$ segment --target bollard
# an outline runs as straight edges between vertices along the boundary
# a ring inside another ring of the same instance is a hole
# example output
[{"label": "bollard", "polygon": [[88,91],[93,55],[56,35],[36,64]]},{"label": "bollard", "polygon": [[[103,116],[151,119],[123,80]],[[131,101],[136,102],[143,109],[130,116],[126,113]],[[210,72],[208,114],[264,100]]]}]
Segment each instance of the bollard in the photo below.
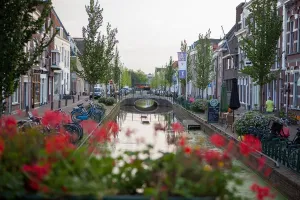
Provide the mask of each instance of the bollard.
[{"label": "bollard", "polygon": [[73,103],[75,103],[75,96],[72,96],[73,99]]},{"label": "bollard", "polygon": [[58,109],[62,108],[61,107],[61,100],[59,100],[58,103]]},{"label": "bollard", "polygon": [[55,109],[54,108],[54,102],[52,100],[51,105],[51,110]]},{"label": "bollard", "polygon": [[78,102],[80,98],[80,97],[78,94]]},{"label": "bollard", "polygon": [[30,112],[29,111],[29,106],[26,106],[26,113]]},{"label": "bollard", "polygon": [[65,106],[67,106],[68,98],[66,98],[65,101]]}]

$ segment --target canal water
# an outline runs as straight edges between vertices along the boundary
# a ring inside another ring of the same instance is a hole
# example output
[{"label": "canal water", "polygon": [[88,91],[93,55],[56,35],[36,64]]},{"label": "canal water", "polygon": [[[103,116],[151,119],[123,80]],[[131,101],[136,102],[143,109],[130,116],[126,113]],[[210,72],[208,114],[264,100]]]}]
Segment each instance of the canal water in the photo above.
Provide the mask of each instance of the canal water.
[{"label": "canal water", "polygon": [[[175,151],[175,145],[170,143],[171,141],[170,134],[163,131],[158,131],[155,135],[154,130],[154,124],[160,123],[163,125],[169,125],[177,120],[173,113],[163,114],[141,114],[127,113],[121,110],[118,116],[117,121],[120,127],[120,132],[117,140],[115,146],[115,151],[124,150],[140,150],[145,148],[145,144],[140,144],[143,142],[154,145],[155,152],[162,151]],[[250,186],[255,182],[261,185],[269,185],[250,169],[235,159],[234,164],[240,166],[241,170],[238,175],[244,180],[244,184],[240,186],[238,192],[240,196],[245,197],[252,199],[256,199],[254,193],[250,190]],[[212,148],[216,148],[208,141],[208,136],[201,131],[192,131],[187,133],[188,142],[192,145],[200,145],[203,147]],[[276,200],[281,200],[288,199],[274,189],[272,189],[272,193],[276,195]],[[128,138],[128,133],[131,133],[132,130],[133,132]]]}]

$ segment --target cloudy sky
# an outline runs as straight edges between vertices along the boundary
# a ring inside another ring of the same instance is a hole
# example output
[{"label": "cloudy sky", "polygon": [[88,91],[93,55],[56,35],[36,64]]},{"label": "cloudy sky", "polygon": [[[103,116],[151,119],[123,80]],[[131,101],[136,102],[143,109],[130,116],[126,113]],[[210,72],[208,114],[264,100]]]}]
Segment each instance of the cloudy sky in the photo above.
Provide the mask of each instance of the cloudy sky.
[{"label": "cloudy sky", "polygon": [[[223,34],[221,27],[222,25],[226,33],[235,24],[235,8],[244,0],[145,0],[99,0],[101,7],[103,8],[104,28],[107,22],[111,22],[112,26],[118,28],[118,32],[117,38],[119,41],[118,47],[120,51],[121,60],[127,68],[136,69],[141,69],[147,73],[154,72],[155,67],[159,67],[168,62],[170,56],[177,60],[176,53],[180,48],[180,42],[185,39],[189,45],[196,41],[199,33],[204,33],[210,28],[212,33],[212,37],[219,39]],[[82,37],[81,28],[87,25],[87,16],[85,10],[85,5],[89,4],[89,0],[52,0],[55,9],[68,32],[74,37]]]}]

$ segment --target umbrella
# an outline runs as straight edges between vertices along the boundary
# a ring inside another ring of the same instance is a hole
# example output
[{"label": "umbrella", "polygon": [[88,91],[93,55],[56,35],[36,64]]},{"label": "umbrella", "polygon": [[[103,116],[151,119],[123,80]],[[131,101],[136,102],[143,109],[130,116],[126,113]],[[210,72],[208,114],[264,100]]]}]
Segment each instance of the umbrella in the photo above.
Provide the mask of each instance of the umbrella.
[{"label": "umbrella", "polygon": [[222,112],[227,112],[228,110],[228,106],[227,93],[227,89],[225,83],[223,83],[221,87],[221,95],[220,110]]},{"label": "umbrella", "polygon": [[232,87],[230,101],[229,108],[233,110],[233,120],[234,118],[234,110],[238,110],[236,109],[240,108],[240,104],[238,90],[237,79],[235,78],[233,79],[232,80]]}]

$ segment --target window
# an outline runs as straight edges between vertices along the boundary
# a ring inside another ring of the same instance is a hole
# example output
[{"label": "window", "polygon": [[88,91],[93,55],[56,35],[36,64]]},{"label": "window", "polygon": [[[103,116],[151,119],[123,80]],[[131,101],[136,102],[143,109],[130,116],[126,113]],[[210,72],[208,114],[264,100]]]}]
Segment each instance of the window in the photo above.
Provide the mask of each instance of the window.
[{"label": "window", "polygon": [[293,26],[293,22],[294,21],[290,22],[290,53],[293,53],[294,47],[294,37]]},{"label": "window", "polygon": [[12,95],[12,104],[17,104],[19,101],[18,102],[19,98],[18,100],[19,96],[19,93],[18,88]]},{"label": "window", "polygon": [[63,80],[63,76],[64,78],[63,73],[63,72],[61,72],[61,80]]}]

